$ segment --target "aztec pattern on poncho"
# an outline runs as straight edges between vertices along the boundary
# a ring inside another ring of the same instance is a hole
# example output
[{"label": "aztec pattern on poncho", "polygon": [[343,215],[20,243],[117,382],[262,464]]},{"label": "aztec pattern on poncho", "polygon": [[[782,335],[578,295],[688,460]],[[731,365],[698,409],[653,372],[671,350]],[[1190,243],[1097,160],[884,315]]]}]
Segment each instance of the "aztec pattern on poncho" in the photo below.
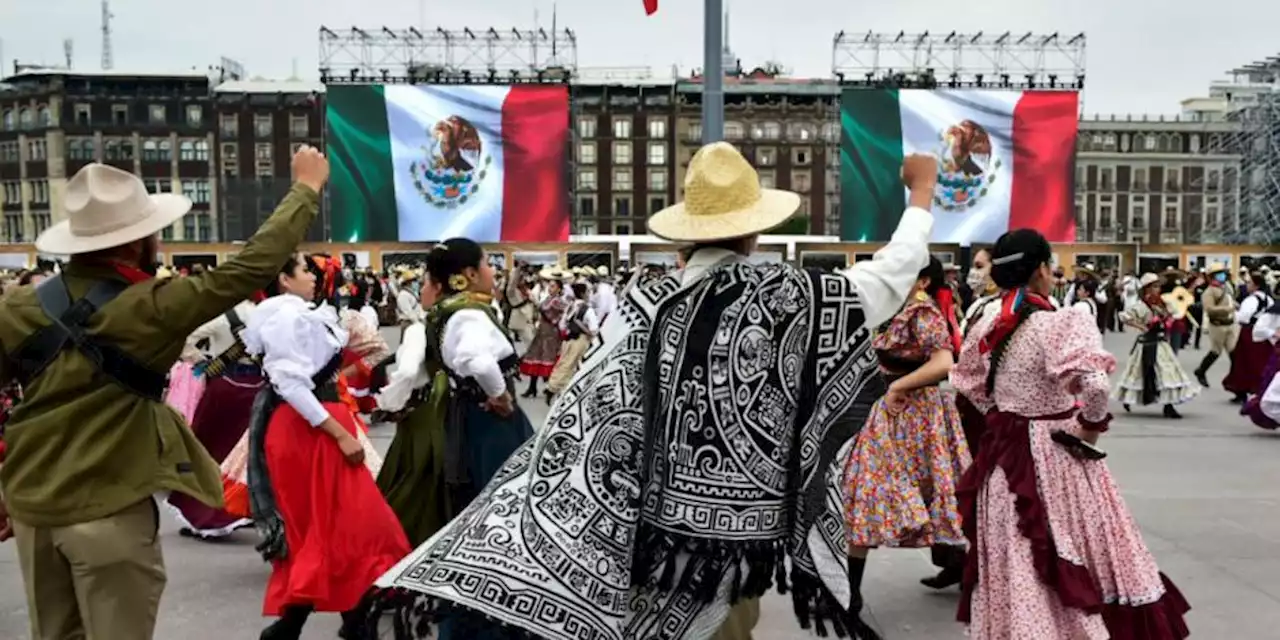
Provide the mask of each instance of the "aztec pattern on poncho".
[{"label": "aztec pattern on poncho", "polygon": [[[635,288],[625,295],[537,437],[517,451],[479,497],[454,521],[384,576],[378,585],[460,605],[500,623],[551,639],[604,640],[710,637],[735,601],[790,587],[801,622],[823,632],[830,623],[840,635],[849,596],[845,544],[839,500],[840,462],[882,388],[856,288],[843,276],[729,260],[688,284],[671,275]],[[414,621],[399,621],[402,634]],[[784,559],[791,558],[789,582]]]}]

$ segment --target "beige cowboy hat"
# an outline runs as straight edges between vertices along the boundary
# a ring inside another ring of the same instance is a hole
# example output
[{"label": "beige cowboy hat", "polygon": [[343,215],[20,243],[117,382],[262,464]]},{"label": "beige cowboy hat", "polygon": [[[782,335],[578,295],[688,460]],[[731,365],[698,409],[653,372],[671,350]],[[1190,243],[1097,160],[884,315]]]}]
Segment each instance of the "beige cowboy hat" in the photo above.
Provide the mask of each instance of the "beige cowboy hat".
[{"label": "beige cowboy hat", "polygon": [[45,230],[36,240],[36,247],[39,252],[63,255],[83,254],[116,247],[149,237],[172,225],[190,211],[192,204],[187,197],[176,194],[148,194],[142,180],[132,174],[108,165],[92,163],[79,170],[67,183],[63,199],[65,219]]},{"label": "beige cowboy hat", "polygon": [[596,275],[600,277],[605,277],[609,276],[610,272],[609,266],[601,265],[596,268]]},{"label": "beige cowboy hat", "polygon": [[1096,279],[1098,275],[1093,264],[1089,263],[1082,263],[1084,264],[1079,264],[1073,267],[1073,272],[1074,274]]},{"label": "beige cowboy hat", "polygon": [[696,152],[690,163],[684,184],[685,201],[656,212],[648,220],[648,232],[663,239],[679,242],[707,242],[752,236],[774,229],[792,217],[800,207],[800,196],[793,192],[760,188],[758,174],[735,147],[725,142],[716,142],[703,147]]},{"label": "beige cowboy hat", "polygon": [[1151,285],[1158,284],[1160,281],[1160,277],[1153,273],[1143,273],[1139,281],[1139,287],[1144,288]]},{"label": "beige cowboy hat", "polygon": [[555,266],[549,266],[543,268],[538,274],[539,279],[560,281],[571,278],[572,274]]},{"label": "beige cowboy hat", "polygon": [[1229,272],[1229,266],[1222,262],[1212,262],[1205,271],[1207,274],[1212,275],[1221,272]]}]

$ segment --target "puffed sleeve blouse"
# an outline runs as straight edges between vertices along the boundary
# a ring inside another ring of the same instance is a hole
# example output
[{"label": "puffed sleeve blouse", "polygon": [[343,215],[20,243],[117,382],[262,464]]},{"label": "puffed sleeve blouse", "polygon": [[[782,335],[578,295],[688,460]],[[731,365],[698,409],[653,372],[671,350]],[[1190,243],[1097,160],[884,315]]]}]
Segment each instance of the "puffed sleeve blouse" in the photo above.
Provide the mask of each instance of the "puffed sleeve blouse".
[{"label": "puffed sleeve blouse", "polygon": [[312,379],[347,345],[348,333],[342,327],[335,309],[323,304],[315,308],[301,298],[290,294],[282,294],[262,302],[249,319],[243,336],[248,353],[262,356],[262,368],[277,394],[313,426],[318,426],[330,416],[314,392],[315,385]]}]

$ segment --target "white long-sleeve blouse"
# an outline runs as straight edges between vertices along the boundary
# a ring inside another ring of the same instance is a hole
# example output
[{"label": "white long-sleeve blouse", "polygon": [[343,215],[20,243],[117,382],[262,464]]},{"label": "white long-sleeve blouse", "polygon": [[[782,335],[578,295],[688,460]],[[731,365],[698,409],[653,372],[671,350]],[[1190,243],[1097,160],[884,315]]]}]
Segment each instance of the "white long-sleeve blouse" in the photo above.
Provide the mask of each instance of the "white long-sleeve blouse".
[{"label": "white long-sleeve blouse", "polygon": [[302,298],[284,293],[260,303],[248,320],[242,336],[249,353],[262,356],[263,370],[278,394],[313,426],[320,426],[330,415],[315,394],[315,385],[312,379],[348,342],[348,333],[341,325],[334,309],[324,304],[314,308]]},{"label": "white long-sleeve blouse", "polygon": [[399,346],[396,352],[394,368],[388,373],[387,383],[376,397],[377,406],[384,411],[396,412],[403,409],[414,391],[428,384],[430,379],[424,366],[425,355],[427,344],[424,324],[416,321],[405,329]]},{"label": "white long-sleeve blouse", "polygon": [[441,348],[441,355],[444,365],[457,376],[474,378],[489,397],[498,397],[507,391],[507,384],[499,362],[515,353],[510,341],[486,313],[476,309],[462,309],[452,314],[445,327]]}]

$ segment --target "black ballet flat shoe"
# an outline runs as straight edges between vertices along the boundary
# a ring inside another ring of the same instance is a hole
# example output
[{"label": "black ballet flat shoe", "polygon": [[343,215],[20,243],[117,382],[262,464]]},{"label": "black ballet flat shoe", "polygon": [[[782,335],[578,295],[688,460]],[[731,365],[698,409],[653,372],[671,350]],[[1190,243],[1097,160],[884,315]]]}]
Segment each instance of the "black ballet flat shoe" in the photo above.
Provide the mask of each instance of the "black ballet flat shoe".
[{"label": "black ballet flat shoe", "polygon": [[1181,419],[1183,416],[1171,405],[1165,405],[1163,411],[1164,417],[1172,419]]},{"label": "black ballet flat shoe", "polygon": [[948,567],[941,570],[937,575],[921,579],[920,583],[925,586],[937,590],[943,590],[960,584],[963,576],[963,570],[957,567]]},{"label": "black ballet flat shoe", "polygon": [[552,392],[548,391],[544,391],[543,393],[546,404],[549,406],[553,404],[554,396]]},{"label": "black ballet flat shoe", "polygon": [[1132,412],[1131,411],[1131,407],[1129,404],[1125,403],[1126,404],[1122,404],[1122,406],[1126,413]]}]

